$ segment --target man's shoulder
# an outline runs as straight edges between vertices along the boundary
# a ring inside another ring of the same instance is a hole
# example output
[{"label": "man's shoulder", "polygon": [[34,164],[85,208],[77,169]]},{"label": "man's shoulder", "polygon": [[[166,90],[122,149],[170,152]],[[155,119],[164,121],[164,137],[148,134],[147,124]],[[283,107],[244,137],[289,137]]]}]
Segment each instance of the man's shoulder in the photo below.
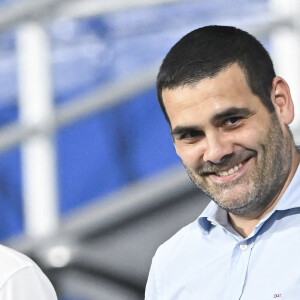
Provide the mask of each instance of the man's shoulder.
[{"label": "man's shoulder", "polygon": [[154,258],[155,260],[164,261],[172,258],[173,256],[180,255],[180,253],[185,253],[187,248],[193,247],[193,244],[197,238],[194,237],[202,235],[201,231],[198,224],[198,220],[196,220],[181,229],[159,247],[157,250]]},{"label": "man's shoulder", "polygon": [[9,264],[10,268],[14,269],[15,268],[19,269],[18,268],[26,266],[30,266],[34,265],[34,263],[30,258],[23,254],[13,249],[6,246],[0,244],[0,259],[1,265],[5,264],[3,265]]},{"label": "man's shoulder", "polygon": [[35,262],[34,262],[28,257],[23,254],[0,244],[0,263],[1,267],[0,272],[0,298],[3,299],[15,300],[20,299],[29,299],[36,300],[49,299],[57,300],[57,297],[54,288],[48,279]]},{"label": "man's shoulder", "polygon": [[1,267],[0,274],[0,284],[8,278],[17,272],[25,268],[32,267],[36,264],[28,257],[21,253],[14,250],[3,245],[0,245],[0,263]]}]

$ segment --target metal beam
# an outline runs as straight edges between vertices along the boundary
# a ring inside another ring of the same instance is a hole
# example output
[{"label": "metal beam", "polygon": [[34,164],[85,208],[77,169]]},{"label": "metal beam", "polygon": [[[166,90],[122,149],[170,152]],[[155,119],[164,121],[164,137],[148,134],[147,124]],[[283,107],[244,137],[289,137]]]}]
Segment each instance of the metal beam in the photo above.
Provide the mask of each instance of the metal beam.
[{"label": "metal beam", "polygon": [[29,1],[19,1],[3,7],[1,7],[0,14],[0,31],[8,30],[24,22],[31,21],[37,21],[42,19],[50,15],[48,14],[61,3],[61,0],[31,0]]},{"label": "metal beam", "polygon": [[[106,0],[78,0],[71,3],[62,3],[57,11],[57,17],[68,18],[81,18],[95,16],[110,13],[123,11],[125,10],[138,8],[142,7],[159,5],[177,2],[186,2],[184,3],[193,2],[197,2],[194,0],[125,0],[127,1],[121,0],[108,1]],[[199,0],[196,1],[199,2]],[[206,1],[202,0],[200,1]]]},{"label": "metal beam", "polygon": [[158,65],[154,64],[154,66],[147,70],[143,70],[139,73],[133,74],[132,77],[108,84],[107,86],[100,88],[89,95],[65,104],[56,109],[52,117],[47,119],[44,121],[31,126],[25,127],[21,124],[15,124],[7,126],[0,130],[0,153],[18,145],[21,142],[34,135],[45,134],[83,118],[120,103],[125,99],[137,93],[154,86],[156,75],[158,71]]},{"label": "metal beam", "polygon": [[2,6],[0,12],[0,32],[11,29],[24,22],[33,21],[44,22],[42,21],[52,20],[55,18],[71,17],[71,18],[92,16],[104,14],[131,8],[175,2],[182,1],[184,0],[116,0],[112,1],[102,0],[72,0],[74,1],[66,0],[30,0],[24,1],[25,0],[13,3],[6,6]]}]

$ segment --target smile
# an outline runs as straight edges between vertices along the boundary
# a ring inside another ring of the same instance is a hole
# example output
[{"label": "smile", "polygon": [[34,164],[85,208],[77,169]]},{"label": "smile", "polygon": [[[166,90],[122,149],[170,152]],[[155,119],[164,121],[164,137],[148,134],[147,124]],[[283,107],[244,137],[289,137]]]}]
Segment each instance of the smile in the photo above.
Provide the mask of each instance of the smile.
[{"label": "smile", "polygon": [[216,172],[216,174],[220,177],[222,177],[230,175],[238,171],[243,165],[242,163],[238,163],[240,164],[236,165],[233,167],[227,170],[219,172]]}]

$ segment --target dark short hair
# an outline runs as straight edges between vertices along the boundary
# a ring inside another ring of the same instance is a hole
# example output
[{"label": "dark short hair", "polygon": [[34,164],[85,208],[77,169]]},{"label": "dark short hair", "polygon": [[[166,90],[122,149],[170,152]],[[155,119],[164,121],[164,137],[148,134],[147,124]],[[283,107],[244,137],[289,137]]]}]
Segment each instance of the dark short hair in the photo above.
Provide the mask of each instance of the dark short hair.
[{"label": "dark short hair", "polygon": [[240,29],[230,26],[221,26],[213,25],[197,29],[187,34],[173,46],[164,59],[157,77],[157,96],[161,107],[168,122],[170,123],[162,98],[162,89],[172,89],[181,86],[194,84],[205,78],[212,78],[222,70],[235,63],[239,65],[244,72],[248,84],[252,92],[258,96],[270,112],[274,112],[274,107],[270,98],[273,78],[276,76],[271,58],[267,51],[257,39],[248,33]]}]

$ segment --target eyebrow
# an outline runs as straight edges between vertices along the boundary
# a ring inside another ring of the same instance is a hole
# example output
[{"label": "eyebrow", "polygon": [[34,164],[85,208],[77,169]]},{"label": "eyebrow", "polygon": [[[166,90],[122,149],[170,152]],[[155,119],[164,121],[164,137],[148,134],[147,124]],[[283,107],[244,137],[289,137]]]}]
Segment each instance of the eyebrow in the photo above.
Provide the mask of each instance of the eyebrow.
[{"label": "eyebrow", "polygon": [[242,108],[233,107],[226,109],[227,110],[221,112],[214,115],[210,120],[211,123],[215,123],[215,122],[223,119],[226,118],[239,115],[246,116],[248,116],[252,114],[252,113],[249,108]]},{"label": "eyebrow", "polygon": [[202,130],[198,128],[200,127],[194,126],[177,126],[172,130],[171,131],[171,135],[173,136],[180,135],[187,132],[194,131],[200,131]]},{"label": "eyebrow", "polygon": [[[211,123],[215,123],[220,120],[230,117],[240,115],[244,116],[248,116],[252,114],[251,110],[248,108],[243,108],[231,107],[227,109],[214,115],[210,120]],[[171,132],[172,136],[180,135],[187,132],[192,131],[203,131],[197,126],[176,126]]]}]

